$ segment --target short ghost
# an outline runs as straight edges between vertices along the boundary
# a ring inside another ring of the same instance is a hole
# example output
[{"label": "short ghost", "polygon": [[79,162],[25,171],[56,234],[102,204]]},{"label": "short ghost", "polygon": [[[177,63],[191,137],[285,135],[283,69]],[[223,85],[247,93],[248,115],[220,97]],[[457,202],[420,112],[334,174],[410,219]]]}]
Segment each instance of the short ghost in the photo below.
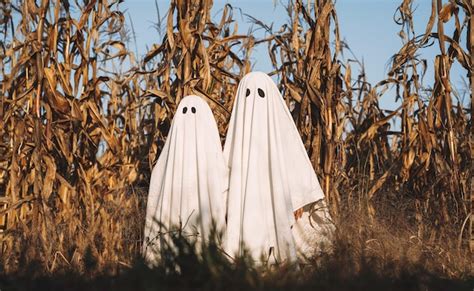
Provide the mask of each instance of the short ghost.
[{"label": "short ghost", "polygon": [[172,123],[166,142],[157,162],[153,169],[150,184],[146,213],[144,255],[149,264],[155,264],[160,254],[160,246],[164,241],[169,242],[169,234],[174,232],[181,231],[182,236],[199,240],[208,238],[213,222],[219,229],[225,225],[225,197],[228,185],[228,171],[224,160],[217,126],[211,110],[206,102],[198,96],[186,96],[180,103]]},{"label": "short ghost", "polygon": [[227,208],[227,236],[226,249],[232,255],[242,255],[243,249],[248,249],[253,258],[279,262],[291,262],[296,260],[297,254],[292,230],[295,220],[293,212],[325,197],[318,181],[291,115],[276,85],[268,75],[260,72],[254,72],[246,75],[239,84],[230,122],[223,154],[230,169],[229,190]]}]

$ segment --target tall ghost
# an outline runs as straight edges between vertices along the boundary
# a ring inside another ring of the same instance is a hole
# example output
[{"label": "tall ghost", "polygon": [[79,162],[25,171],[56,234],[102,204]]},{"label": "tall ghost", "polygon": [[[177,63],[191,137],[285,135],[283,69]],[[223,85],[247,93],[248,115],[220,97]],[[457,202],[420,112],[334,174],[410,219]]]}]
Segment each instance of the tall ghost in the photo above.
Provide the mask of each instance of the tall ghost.
[{"label": "tall ghost", "polygon": [[208,105],[203,99],[197,96],[187,96],[180,102],[163,149],[155,166],[152,171],[146,213],[144,254],[148,264],[155,264],[160,254],[160,245],[165,241],[169,241],[169,233],[181,230],[183,235],[192,238],[200,239],[208,237],[213,220],[219,229],[225,225],[225,197],[228,185],[228,169],[225,163],[216,122]]},{"label": "tall ghost", "polygon": [[318,181],[291,115],[277,87],[269,76],[261,72],[253,72],[246,75],[239,84],[224,148],[224,155],[230,170],[229,190],[227,208],[227,236],[226,249],[232,255],[242,255],[243,247],[247,248],[254,259],[291,262],[296,260],[297,254],[292,230],[295,220],[293,212],[325,197]]}]

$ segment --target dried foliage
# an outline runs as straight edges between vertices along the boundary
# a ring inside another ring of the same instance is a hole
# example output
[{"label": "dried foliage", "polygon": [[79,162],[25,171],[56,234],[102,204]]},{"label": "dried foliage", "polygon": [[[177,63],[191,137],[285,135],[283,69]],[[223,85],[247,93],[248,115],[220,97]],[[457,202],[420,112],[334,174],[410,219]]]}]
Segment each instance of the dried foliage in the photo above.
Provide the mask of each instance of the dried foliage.
[{"label": "dried foliage", "polygon": [[[115,64],[122,64],[130,55],[121,39],[124,17],[112,3],[94,1],[73,7],[66,1],[21,1],[16,4],[4,3],[5,8],[23,16],[17,21],[13,18],[5,19],[2,49],[1,144],[2,186],[6,220],[6,228],[3,234],[2,263],[7,272],[33,260],[39,260],[50,271],[66,263],[80,268],[84,266],[83,255],[89,251],[99,265],[130,260],[136,249],[133,243],[116,243],[125,239],[138,241],[138,237],[130,236],[130,221],[140,226],[139,203],[133,186],[138,177],[138,163],[142,154],[143,120],[136,118],[140,113],[143,101],[138,98],[140,91],[136,80],[130,80],[127,74],[106,72]],[[107,150],[101,150],[101,145],[107,145]]]},{"label": "dried foliage", "polygon": [[[233,18],[233,9],[230,5],[226,5],[221,13],[221,17],[218,23],[214,23],[210,17],[212,1],[208,0],[198,1],[172,1],[167,15],[166,33],[160,44],[153,46],[147,53],[141,65],[143,69],[144,81],[143,85],[146,90],[146,95],[157,97],[154,119],[157,127],[160,121],[169,124],[181,98],[187,95],[196,94],[206,98],[216,117],[222,135],[224,135],[230,113],[237,84],[241,77],[250,71],[249,57],[254,44],[252,37],[237,34],[237,25]],[[167,130],[154,131],[162,141],[166,136]],[[167,112],[159,112],[162,106],[166,107]]]},{"label": "dried foliage", "polygon": [[[276,71],[281,77],[281,87],[288,102],[294,104],[293,113],[308,151],[320,177],[323,177],[325,192],[335,215],[340,218],[357,210],[363,210],[372,221],[376,216],[384,220],[400,214],[408,215],[407,222],[416,226],[418,238],[428,242],[434,242],[460,233],[463,223],[469,215],[469,185],[472,174],[470,167],[469,133],[471,118],[467,108],[456,97],[450,81],[450,71],[454,62],[458,62],[466,71],[469,78],[472,66],[469,54],[460,44],[461,37],[468,38],[467,26],[470,14],[469,3],[448,2],[443,6],[441,1],[433,0],[432,14],[424,33],[420,35],[414,35],[412,1],[404,0],[395,13],[395,20],[401,27],[400,35],[404,44],[400,51],[394,55],[390,71],[387,78],[372,86],[366,82],[363,71],[353,79],[350,60],[342,65],[343,58],[339,56],[345,45],[340,42],[336,14],[332,1],[320,1],[313,5],[306,5],[301,1],[293,1],[287,9],[291,19],[285,27],[271,36],[269,50]],[[424,86],[422,80],[428,61],[420,58],[420,51],[431,45],[438,45],[440,53],[434,60],[434,83],[431,88]],[[382,96],[394,92],[402,104],[397,109],[392,111],[380,109],[379,102]],[[442,32],[447,21],[454,21],[455,31],[451,38]],[[386,207],[391,207],[396,212],[391,214]]]},{"label": "dried foliage", "polygon": [[[14,272],[31,263],[39,263],[43,270],[54,272],[64,268],[83,272],[112,271],[131,265],[140,248],[144,205],[150,171],[160,152],[176,107],[183,96],[195,93],[206,98],[215,114],[221,135],[225,134],[238,80],[251,69],[250,57],[254,44],[266,44],[280,86],[327,196],[332,212],[341,230],[340,237],[362,254],[377,241],[382,257],[393,244],[389,241],[398,235],[409,245],[437,255],[434,261],[446,258],[450,277],[463,273],[461,255],[452,256],[441,246],[467,241],[466,221],[471,210],[472,146],[468,141],[472,131],[472,114],[457,97],[450,81],[450,72],[454,62],[458,62],[472,79],[471,3],[466,0],[446,2],[433,0],[431,17],[423,35],[414,34],[412,0],[403,0],[395,15],[404,46],[393,57],[389,75],[373,86],[366,81],[362,65],[355,60],[346,60],[341,53],[349,48],[339,40],[337,14],[332,0],[303,1],[295,0],[288,2],[288,23],[276,31],[254,19],[270,33],[264,40],[238,34],[232,6],[225,6],[216,22],[210,15],[212,0],[172,0],[166,18],[163,38],[139,61],[128,47],[129,34],[119,1],[95,0],[90,1],[28,0],[0,0],[0,175],[1,269],[6,272]],[[430,88],[421,82],[429,60],[420,59],[420,52],[431,44],[440,47],[434,62],[434,83]],[[399,108],[391,111],[380,108],[379,99],[394,93],[400,102]],[[455,30],[452,36],[444,34],[444,24],[454,22]],[[393,236],[379,235],[379,224],[398,234]],[[461,243],[459,250],[463,255],[467,248]],[[354,67],[360,72],[353,76]]]},{"label": "dried foliage", "polygon": [[[337,185],[339,172],[336,166],[344,160],[343,141],[345,111],[346,107],[343,103],[343,98],[341,66],[337,59],[341,48],[339,36],[336,13],[333,1],[317,1],[314,5],[296,1],[290,3],[287,8],[289,19],[289,23],[272,36],[269,45],[269,53],[274,67],[281,78],[280,86],[289,105],[294,105],[293,114],[303,140],[318,173],[322,180],[323,188],[334,215],[337,215],[341,197]],[[331,38],[335,43],[331,45]]]},{"label": "dried foliage", "polygon": [[[209,18],[212,1],[173,1],[168,13],[167,32],[161,44],[153,47],[139,65],[124,43],[126,36],[124,20],[118,1],[90,1],[83,5],[66,1],[42,1],[39,6],[34,0],[2,3],[3,16],[2,25],[1,77],[2,83],[1,109],[0,186],[5,230],[2,234],[2,266],[9,272],[36,259],[51,272],[59,266],[69,265],[81,269],[90,262],[84,262],[86,252],[91,254],[93,265],[101,268],[129,264],[137,253],[143,221],[143,199],[146,193],[150,169],[165,138],[175,108],[184,94],[195,93],[208,97],[223,125],[229,117],[229,108],[238,79],[250,68],[246,58],[252,46],[251,42],[242,43],[248,37],[236,35],[232,27],[232,10],[229,6],[224,9],[220,23],[214,25]],[[126,72],[119,69],[128,65],[134,67]],[[23,17],[15,19],[14,12]]]}]

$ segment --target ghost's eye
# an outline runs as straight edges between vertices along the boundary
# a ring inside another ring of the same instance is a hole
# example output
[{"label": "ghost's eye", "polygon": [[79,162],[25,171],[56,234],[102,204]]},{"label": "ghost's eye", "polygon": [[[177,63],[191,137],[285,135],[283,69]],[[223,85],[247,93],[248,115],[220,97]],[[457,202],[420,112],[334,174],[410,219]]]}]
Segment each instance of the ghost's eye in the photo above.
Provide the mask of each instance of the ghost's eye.
[{"label": "ghost's eye", "polygon": [[184,115],[185,113],[186,115],[187,109],[187,107],[184,107],[182,111]]},{"label": "ghost's eye", "polygon": [[247,98],[250,94],[250,89],[247,88],[246,91],[246,96]]},{"label": "ghost's eye", "polygon": [[196,108],[194,107],[192,107],[191,110],[194,115],[196,112]]},{"label": "ghost's eye", "polygon": [[260,97],[264,98],[265,97],[265,93],[262,89],[258,88],[258,93]]}]

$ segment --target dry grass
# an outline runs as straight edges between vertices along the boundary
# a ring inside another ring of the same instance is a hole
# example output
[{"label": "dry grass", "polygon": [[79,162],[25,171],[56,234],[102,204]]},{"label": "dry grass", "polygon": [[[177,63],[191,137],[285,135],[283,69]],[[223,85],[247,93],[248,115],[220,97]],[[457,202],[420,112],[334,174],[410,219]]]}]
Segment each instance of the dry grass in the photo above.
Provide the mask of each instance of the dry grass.
[{"label": "dry grass", "polygon": [[[410,264],[448,278],[462,278],[470,273],[469,230],[463,225],[471,211],[472,171],[472,113],[458,100],[450,82],[450,69],[458,61],[472,81],[472,54],[461,45],[469,41],[472,6],[468,1],[433,1],[433,12],[423,35],[413,35],[413,1],[404,0],[395,14],[404,45],[393,57],[389,75],[376,84],[369,84],[365,79],[362,66],[357,61],[344,59],[340,53],[349,49],[339,39],[337,16],[333,0],[291,1],[288,6],[288,24],[276,32],[254,19],[270,32],[267,39],[259,39],[237,34],[232,7],[226,5],[219,19],[210,19],[212,0],[172,1],[166,19],[164,37],[138,61],[126,42],[131,37],[118,1],[87,1],[83,4],[67,1],[0,0],[0,99],[0,157],[1,271],[10,274],[22,274],[27,266],[34,266],[38,276],[68,271],[84,274],[114,274],[135,265],[141,241],[144,204],[151,168],[161,149],[179,99],[193,92],[206,97],[215,114],[221,135],[225,134],[236,87],[241,77],[251,69],[250,56],[254,45],[266,45],[282,90],[325,191],[339,229],[340,249],[354,254],[352,279],[364,271],[364,260],[375,257],[380,273],[397,268],[400,275],[410,271]],[[420,59],[419,54],[429,44],[439,46],[439,53],[434,61],[435,82],[428,87],[421,82],[427,60]],[[378,100],[391,91],[395,89],[402,106],[393,111],[381,109]],[[454,36],[444,35],[444,25],[448,21],[455,22]],[[396,121],[401,125],[394,128],[389,125]],[[327,266],[339,262],[337,256]]]}]

